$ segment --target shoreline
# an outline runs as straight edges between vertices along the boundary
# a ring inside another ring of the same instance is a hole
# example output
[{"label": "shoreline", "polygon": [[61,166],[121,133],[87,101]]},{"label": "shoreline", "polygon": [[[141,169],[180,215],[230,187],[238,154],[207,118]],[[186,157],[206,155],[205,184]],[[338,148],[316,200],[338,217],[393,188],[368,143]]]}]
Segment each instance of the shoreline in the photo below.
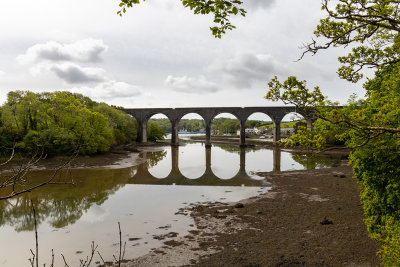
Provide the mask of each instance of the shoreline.
[{"label": "shoreline", "polygon": [[[166,146],[172,146],[169,142],[162,142],[139,144],[134,143],[113,148],[109,151],[92,155],[80,156],[73,159],[68,165],[67,169],[94,169],[114,169],[132,167],[139,165],[145,162],[145,160],[139,157],[141,152],[157,151]],[[312,153],[335,154],[341,154],[346,155],[349,151],[345,148],[339,148],[327,151],[313,151],[303,148],[288,148],[276,146],[269,142],[259,142],[249,141],[245,143],[250,147],[259,147],[272,149],[275,147],[283,151],[295,153]],[[64,156],[55,156],[53,157],[41,159],[32,169],[34,171],[47,169],[52,170],[65,163],[68,158]],[[4,166],[0,166],[0,173],[11,170],[11,168],[19,167],[21,164],[25,163],[30,159],[14,159]],[[223,140],[213,140],[211,144],[227,144],[240,146],[235,139],[230,141],[228,137]],[[204,143],[204,141],[195,139],[189,141]],[[185,145],[186,144],[181,144],[178,146]]]},{"label": "shoreline", "polygon": [[[266,193],[235,203],[209,203],[191,206],[186,211],[195,223],[195,227],[187,235],[168,238],[161,247],[155,248],[144,256],[128,260],[121,266],[185,266],[189,265],[202,266],[376,266],[380,264],[376,253],[380,248],[368,235],[363,219],[363,213],[359,198],[359,190],[356,180],[352,178],[352,169],[347,165],[347,160],[342,160],[341,166],[323,169],[258,173],[272,184],[272,189]],[[160,150],[169,143],[136,145],[115,148],[109,152],[89,157],[77,157],[71,164],[71,169],[94,168],[114,169],[135,166],[146,161],[140,157],[140,152]],[[56,157],[43,160],[36,170],[56,168],[66,158]],[[300,153],[305,151],[280,148],[284,151]],[[344,153],[340,150],[332,153]]]},{"label": "shoreline", "polygon": [[[140,145],[134,144],[116,147],[107,152],[95,154],[94,155],[78,156],[71,161],[65,169],[117,169],[137,166],[147,161],[139,156],[141,152],[161,150],[167,144],[153,143],[155,144]],[[32,167],[31,171],[48,170],[55,170],[69,159],[64,156],[56,156],[42,159]],[[11,169],[19,166],[27,162],[30,159],[14,159],[7,164],[0,167],[0,172],[10,171]]]},{"label": "shoreline", "polygon": [[344,160],[341,166],[332,168],[270,173],[260,173],[272,183],[272,189],[267,193],[231,204],[215,203],[198,205],[188,210],[195,223],[197,230],[191,231],[186,236],[173,238],[164,242],[165,246],[157,248],[145,255],[126,262],[123,266],[280,266],[377,266],[381,264],[376,254],[379,249],[378,244],[368,237],[367,229],[363,221],[363,213],[359,198],[359,191],[357,183],[352,177],[352,170]]}]

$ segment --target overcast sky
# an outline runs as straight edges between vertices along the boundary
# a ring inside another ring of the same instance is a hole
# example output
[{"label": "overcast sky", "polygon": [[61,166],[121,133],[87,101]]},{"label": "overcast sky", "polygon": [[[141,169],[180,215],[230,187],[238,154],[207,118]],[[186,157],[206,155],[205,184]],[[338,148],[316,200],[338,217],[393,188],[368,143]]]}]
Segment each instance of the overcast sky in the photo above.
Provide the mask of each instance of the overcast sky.
[{"label": "overcast sky", "polygon": [[325,51],[315,56],[308,55],[301,62],[295,62],[301,54],[300,45],[311,40],[316,24],[324,15],[320,9],[320,0],[245,0],[248,13],[245,18],[236,18],[231,21],[238,29],[227,33],[222,39],[215,39],[208,28],[212,25],[212,18],[208,16],[193,15],[189,9],[184,9],[179,0],[149,0],[128,10],[122,18],[117,15],[119,0],[0,0],[0,101],[4,102],[9,91],[14,90],[50,91],[65,90],[82,93],[98,101],[126,107],[259,106],[278,105],[264,100],[268,81],[275,75],[283,79],[291,75],[307,80],[310,86],[319,85],[324,93],[332,99],[344,103],[351,93],[364,94],[360,84],[353,84],[339,79],[336,73],[338,66],[337,57],[345,52],[341,49]]}]

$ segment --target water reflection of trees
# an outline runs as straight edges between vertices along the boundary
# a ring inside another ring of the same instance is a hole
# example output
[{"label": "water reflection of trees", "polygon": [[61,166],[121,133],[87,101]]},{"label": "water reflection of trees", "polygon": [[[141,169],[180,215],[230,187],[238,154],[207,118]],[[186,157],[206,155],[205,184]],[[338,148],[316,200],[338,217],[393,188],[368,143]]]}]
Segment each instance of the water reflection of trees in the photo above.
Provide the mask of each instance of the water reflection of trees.
[{"label": "water reflection of trees", "polygon": [[157,163],[166,157],[168,151],[164,150],[163,151],[149,152],[146,155],[146,157],[149,169],[151,167],[157,166],[155,165],[159,164]]},{"label": "water reflection of trees", "polygon": [[[228,144],[220,143],[213,143],[213,146],[218,147],[225,151],[232,153],[240,153],[243,148],[237,145]],[[265,147],[255,146],[249,146],[245,148],[246,153],[247,152],[252,152],[260,150],[265,150]]]},{"label": "water reflection of trees", "polygon": [[[40,188],[35,191],[21,195],[10,200],[0,201],[0,226],[6,224],[12,226],[17,231],[29,231],[34,229],[34,222],[31,208],[30,199],[34,203],[37,214],[37,220],[38,224],[47,221],[52,227],[61,228],[75,223],[94,204],[100,205],[106,201],[109,196],[125,185],[129,178],[129,170],[79,170],[73,171],[71,175],[74,179],[76,186],[55,185],[50,187],[46,187]],[[46,171],[31,173],[31,179],[41,179],[41,177],[46,177]]]},{"label": "water reflection of trees", "polygon": [[[303,153],[285,152],[287,153],[291,153],[293,160],[305,167],[307,169],[311,169],[333,167],[340,165],[341,155],[327,154]],[[225,151],[232,153],[240,154],[242,148],[236,145],[219,143],[216,143],[212,146],[218,147]],[[245,150],[247,152],[253,152],[261,150],[265,150],[265,147],[254,146],[252,147],[246,147]],[[282,153],[280,149],[278,148],[278,153]]]},{"label": "water reflection of trees", "polygon": [[310,154],[312,153],[303,154],[293,153],[292,156],[293,160],[302,165],[307,169],[314,169],[330,167],[334,167],[339,165],[341,160],[340,156],[336,155],[326,154]]}]

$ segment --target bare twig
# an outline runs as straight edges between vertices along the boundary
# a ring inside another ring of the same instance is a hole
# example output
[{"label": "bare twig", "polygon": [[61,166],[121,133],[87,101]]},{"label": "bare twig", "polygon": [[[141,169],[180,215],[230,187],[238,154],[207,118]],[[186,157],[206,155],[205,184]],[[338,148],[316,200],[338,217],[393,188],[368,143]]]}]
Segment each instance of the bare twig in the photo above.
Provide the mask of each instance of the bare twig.
[{"label": "bare twig", "polygon": [[30,251],[32,255],[32,259],[30,258],[28,259],[32,267],[34,267],[35,259],[35,254],[32,250],[31,248]]},{"label": "bare twig", "polygon": [[65,258],[63,254],[60,255],[62,256],[65,266],[65,267],[69,267],[69,265],[67,263]]},{"label": "bare twig", "polygon": [[[34,207],[33,201],[31,200],[32,209],[33,213],[35,229],[36,252],[35,254],[31,249],[32,258],[28,259],[30,263],[31,267],[38,267],[39,263],[38,257],[39,251],[39,244],[38,239],[37,226],[36,211]],[[98,245],[94,245],[96,244],[92,240],[91,247],[90,259],[88,255],[85,259],[79,259],[80,267],[89,267],[93,260],[94,255],[96,251],[103,263],[103,267],[107,265],[104,259],[98,250],[97,252]],[[114,254],[113,257],[116,263],[120,267],[125,255],[126,243],[124,241],[124,246],[122,251],[122,233],[121,229],[120,222],[118,222],[119,232],[119,256],[118,260]],[[52,248],[52,256],[51,263],[50,267],[54,267],[54,251]],[[64,255],[61,253],[65,267],[69,267]],[[44,263],[43,266],[47,266]]]},{"label": "bare twig", "polygon": [[47,156],[43,154],[43,150],[39,157],[37,152],[35,153],[26,165],[22,166],[16,171],[12,177],[6,180],[0,187],[1,188],[12,186],[12,192],[5,196],[0,196],[0,200],[7,199],[29,192],[40,187],[48,185],[63,184],[67,184],[74,185],[74,182],[58,182],[54,180],[59,172],[69,166],[72,161],[78,154],[80,150],[76,150],[62,165],[60,165],[46,181],[29,187],[25,189],[17,190],[16,189],[17,186],[24,186],[25,182],[24,178],[32,168],[34,166],[42,159],[43,159]]},{"label": "bare twig", "polygon": [[50,267],[54,267],[54,251],[52,248],[52,259]]},{"label": "bare twig", "polygon": [[120,222],[118,222],[119,232],[120,243],[119,241],[120,245],[119,243],[120,247],[119,252],[119,257],[118,266],[120,267],[121,263],[121,258],[122,254],[121,256],[122,250],[122,244],[121,231]]},{"label": "bare twig", "polygon": [[37,225],[36,212],[35,208],[33,204],[33,202],[31,199],[31,203],[34,219],[34,223],[35,235],[36,251],[35,256],[36,254],[36,267],[40,266],[39,265],[39,255],[38,257],[39,252],[38,237],[37,229]]},{"label": "bare twig", "polygon": [[7,164],[14,158],[15,152],[15,143],[14,146],[11,148],[12,152],[9,158],[4,162],[0,164],[0,166],[6,165]]},{"label": "bare twig", "polygon": [[[125,254],[126,242],[124,244],[124,248],[122,251],[122,234],[121,229],[120,222],[118,222],[119,232],[119,255],[118,260],[114,254],[113,257],[115,261],[116,264],[118,264],[118,267],[120,267],[123,260]],[[104,263],[104,260],[103,261]]]},{"label": "bare twig", "polygon": [[102,261],[104,266],[106,266],[106,264],[104,260],[99,251],[97,251],[99,256],[100,257]]},{"label": "bare twig", "polygon": [[122,256],[121,261],[125,260],[124,259],[126,247],[126,240],[124,243],[124,247]]},{"label": "bare twig", "polygon": [[88,267],[91,263],[94,255],[98,247],[98,245],[95,246],[94,241],[92,241],[91,247],[91,251],[90,260],[87,256],[86,261],[80,260],[81,264],[80,266],[83,267]]}]

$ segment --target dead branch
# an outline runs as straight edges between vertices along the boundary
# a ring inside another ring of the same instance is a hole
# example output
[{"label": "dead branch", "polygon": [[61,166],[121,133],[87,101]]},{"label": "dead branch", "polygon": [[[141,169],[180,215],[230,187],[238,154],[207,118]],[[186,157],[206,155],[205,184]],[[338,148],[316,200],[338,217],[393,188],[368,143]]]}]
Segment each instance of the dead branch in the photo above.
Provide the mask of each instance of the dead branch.
[{"label": "dead branch", "polygon": [[118,222],[119,232],[119,238],[120,238],[119,242],[120,240],[119,245],[120,245],[119,250],[119,257],[118,266],[120,267],[121,263],[121,258],[122,248],[122,244],[121,231],[120,222]]},{"label": "dead branch", "polygon": [[54,251],[52,248],[52,259],[50,267],[54,267]]},{"label": "dead branch", "polygon": [[[124,244],[124,248],[122,251],[122,234],[120,224],[120,222],[118,222],[119,232],[119,255],[118,260],[114,254],[113,257],[116,264],[118,264],[118,267],[120,267],[123,260],[125,254],[126,242]],[[104,261],[102,257],[103,263]]]},{"label": "dead branch", "polygon": [[93,259],[93,257],[98,247],[98,245],[95,246],[95,244],[93,240],[91,245],[91,249],[90,260],[88,256],[87,256],[85,261],[84,262],[81,258],[80,263],[82,264],[79,266],[84,267],[88,267],[91,263]]},{"label": "dead branch", "polygon": [[106,266],[106,264],[104,260],[99,251],[97,251],[99,256],[100,257],[102,261],[104,266]]},{"label": "dead branch", "polygon": [[14,158],[15,152],[15,143],[14,146],[11,148],[12,152],[9,158],[4,162],[0,164],[0,166],[2,166],[7,164]]},{"label": "dead branch", "polygon": [[63,254],[60,255],[62,256],[65,266],[65,267],[69,267],[69,265],[67,263]]},{"label": "dead branch", "polygon": [[73,159],[77,157],[79,150],[74,151],[74,153],[62,164],[56,168],[51,176],[44,182],[29,187],[24,189],[17,190],[17,187],[25,187],[27,181],[25,178],[29,172],[38,162],[46,157],[43,150],[42,150],[40,154],[37,151],[25,165],[21,165],[14,173],[11,177],[7,178],[1,185],[0,183],[0,188],[12,187],[12,192],[5,196],[0,196],[0,200],[8,199],[31,191],[40,187],[47,186],[45,185],[65,184],[74,185],[73,181],[69,182],[62,182],[54,181],[57,175],[61,170],[65,169],[69,166]]},{"label": "dead branch", "polygon": [[[30,258],[28,259],[32,267],[38,267],[39,265],[38,256],[39,252],[38,235],[37,230],[37,226],[36,211],[32,200],[30,200],[31,205],[32,209],[34,222],[35,238],[35,254],[32,250],[32,248],[30,251],[32,255],[32,259]],[[53,251],[52,249],[53,259],[54,257]],[[50,266],[53,266],[53,262],[52,265]]]},{"label": "dead branch", "polygon": [[32,255],[32,259],[30,258],[28,259],[32,267],[34,267],[35,259],[35,255],[33,251],[32,250],[31,248],[30,251]]}]

